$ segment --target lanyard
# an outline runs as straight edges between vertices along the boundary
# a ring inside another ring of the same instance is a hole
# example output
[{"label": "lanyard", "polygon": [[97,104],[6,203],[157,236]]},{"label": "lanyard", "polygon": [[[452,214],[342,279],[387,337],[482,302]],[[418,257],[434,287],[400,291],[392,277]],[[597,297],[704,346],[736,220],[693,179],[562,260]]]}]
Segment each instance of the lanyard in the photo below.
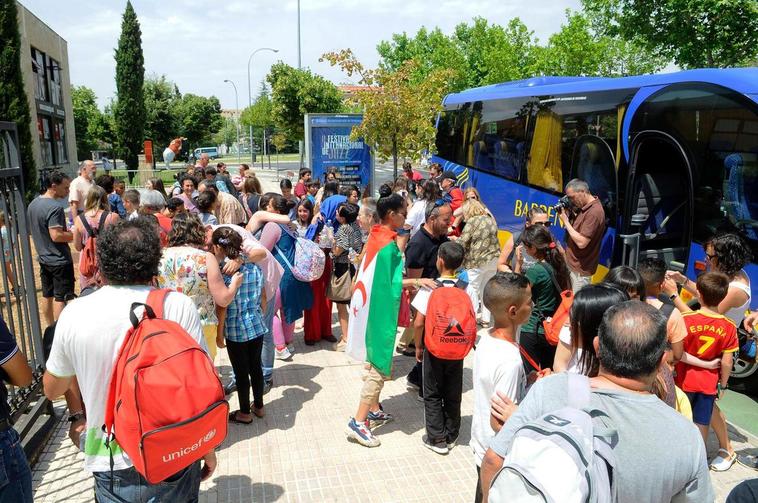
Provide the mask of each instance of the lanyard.
[{"label": "lanyard", "polygon": [[[525,358],[530,365],[532,367],[539,372],[542,370],[541,366],[537,363],[534,360],[523,347],[507,337],[500,337],[503,339],[512,344],[519,349],[520,354]],[[504,329],[493,329],[492,333],[496,333],[501,331]]]}]

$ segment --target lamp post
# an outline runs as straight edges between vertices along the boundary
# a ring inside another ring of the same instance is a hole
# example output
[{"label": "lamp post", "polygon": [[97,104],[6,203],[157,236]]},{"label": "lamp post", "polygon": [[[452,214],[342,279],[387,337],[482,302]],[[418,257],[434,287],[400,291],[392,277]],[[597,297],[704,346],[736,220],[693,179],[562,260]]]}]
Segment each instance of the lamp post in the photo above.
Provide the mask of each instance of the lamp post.
[{"label": "lamp post", "polygon": [[[270,51],[275,53],[279,53],[278,49],[263,47],[264,48],[259,48],[253,51],[249,57],[248,62],[247,71],[248,83],[248,87],[249,107],[252,106],[252,97],[251,84],[250,71],[251,63],[253,56],[257,53],[261,51]],[[249,128],[250,138],[251,160],[251,165],[254,164],[254,156],[253,140],[252,123]]]},{"label": "lamp post", "polygon": [[300,4],[300,0],[297,0],[297,32],[298,54],[298,69],[301,69],[301,27]]},{"label": "lamp post", "polygon": [[238,165],[241,161],[241,157],[240,159],[241,154],[240,149],[241,149],[240,138],[240,113],[238,99],[238,92],[235,83],[231,80],[225,78],[224,82],[229,83],[233,86],[235,94],[235,105],[237,113],[236,126],[237,139],[238,161]]}]

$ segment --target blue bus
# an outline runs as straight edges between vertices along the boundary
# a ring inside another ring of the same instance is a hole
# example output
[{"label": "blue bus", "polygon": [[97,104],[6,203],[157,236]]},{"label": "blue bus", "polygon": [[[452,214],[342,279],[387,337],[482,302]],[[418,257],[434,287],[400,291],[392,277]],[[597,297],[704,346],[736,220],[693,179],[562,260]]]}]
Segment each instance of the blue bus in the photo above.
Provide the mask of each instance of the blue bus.
[{"label": "blue bus", "polygon": [[[535,204],[548,209],[557,238],[564,237],[553,207],[567,182],[574,177],[584,179],[603,204],[608,224],[595,281],[600,280],[611,267],[625,262],[622,236],[640,232],[639,258],[654,256],[683,264],[689,278],[705,269],[704,242],[718,231],[736,231],[748,240],[758,261],[758,68],[702,69],[666,74],[610,78],[580,77],[540,77],[471,89],[446,96],[437,122],[436,153],[431,160],[456,173],[461,184],[475,186],[498,221],[502,240],[523,226],[525,212]],[[735,363],[733,384],[758,391],[758,364],[742,358]],[[746,269],[751,279],[753,307],[758,307],[758,264],[750,264]]]}]

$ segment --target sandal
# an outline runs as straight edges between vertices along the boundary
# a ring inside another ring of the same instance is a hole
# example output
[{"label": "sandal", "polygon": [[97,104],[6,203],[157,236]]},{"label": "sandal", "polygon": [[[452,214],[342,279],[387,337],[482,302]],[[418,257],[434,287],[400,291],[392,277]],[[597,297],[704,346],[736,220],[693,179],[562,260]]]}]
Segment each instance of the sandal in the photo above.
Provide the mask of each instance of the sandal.
[{"label": "sandal", "polygon": [[265,412],[263,407],[259,408],[252,407],[252,414],[259,418],[263,418],[265,416]]},{"label": "sandal", "polygon": [[718,451],[717,456],[709,465],[710,469],[717,472],[721,472],[729,470],[735,462],[737,458],[736,452],[730,455],[726,449],[720,448]]},{"label": "sandal", "polygon": [[237,413],[240,412],[239,410],[237,411],[231,412],[228,417],[229,422],[230,422],[247,425],[251,424],[254,421],[251,419],[248,421],[244,421],[237,418]]}]

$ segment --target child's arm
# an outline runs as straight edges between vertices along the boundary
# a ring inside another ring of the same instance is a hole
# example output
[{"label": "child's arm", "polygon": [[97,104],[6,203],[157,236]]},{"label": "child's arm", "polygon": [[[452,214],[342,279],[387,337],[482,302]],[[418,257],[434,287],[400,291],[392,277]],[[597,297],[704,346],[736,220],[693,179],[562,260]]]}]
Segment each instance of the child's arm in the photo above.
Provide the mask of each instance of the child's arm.
[{"label": "child's arm", "polygon": [[721,359],[717,358],[709,361],[703,360],[692,355],[686,352],[684,352],[680,361],[683,363],[693,366],[706,369],[717,369],[721,364]]},{"label": "child's arm", "polygon": [[[728,382],[733,366],[733,352],[723,352],[720,361],[721,366],[720,375],[720,381],[722,393],[727,386]],[[720,392],[718,398],[721,399],[721,394]]]},{"label": "child's arm", "polygon": [[497,391],[495,396],[491,398],[490,417],[490,425],[495,433],[499,432],[503,425],[508,419],[519,407],[504,393],[500,391]]}]

